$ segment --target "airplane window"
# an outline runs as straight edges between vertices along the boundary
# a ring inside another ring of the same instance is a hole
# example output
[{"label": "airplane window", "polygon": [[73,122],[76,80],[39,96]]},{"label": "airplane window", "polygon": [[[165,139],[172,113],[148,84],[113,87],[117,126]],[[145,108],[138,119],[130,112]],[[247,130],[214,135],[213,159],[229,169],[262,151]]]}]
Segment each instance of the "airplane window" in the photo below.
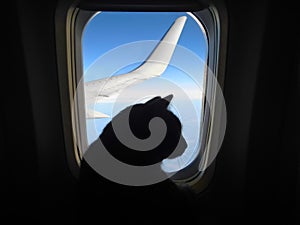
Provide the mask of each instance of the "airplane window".
[{"label": "airplane window", "polygon": [[[208,53],[208,41],[204,27],[192,13],[178,12],[149,12],[145,13],[139,12],[96,12],[84,27],[81,44],[82,50],[83,75],[80,80],[83,87],[86,117],[85,121],[86,131],[86,147],[98,138],[104,128],[121,110],[130,105],[138,103],[143,103],[156,96],[166,97],[172,93],[173,97],[169,108],[180,120],[182,124],[182,133],[187,143],[187,147],[182,155],[173,159],[165,159],[162,164],[162,168],[168,172],[176,171],[183,168],[196,158],[199,153],[200,143],[200,130],[203,119],[203,92],[205,88],[205,76]],[[84,146],[82,152],[86,151]]]}]

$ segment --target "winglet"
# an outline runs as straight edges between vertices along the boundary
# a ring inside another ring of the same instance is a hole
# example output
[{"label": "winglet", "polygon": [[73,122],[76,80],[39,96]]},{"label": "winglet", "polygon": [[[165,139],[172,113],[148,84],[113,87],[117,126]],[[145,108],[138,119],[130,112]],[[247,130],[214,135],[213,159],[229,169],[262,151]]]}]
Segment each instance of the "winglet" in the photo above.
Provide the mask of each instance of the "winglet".
[{"label": "winglet", "polygon": [[148,75],[152,77],[159,76],[165,71],[169,64],[172,57],[177,44],[183,29],[187,18],[186,16],[182,16],[178,18],[177,18],[173,24],[167,32],[151,54],[147,59],[142,65],[132,72],[142,74]]}]

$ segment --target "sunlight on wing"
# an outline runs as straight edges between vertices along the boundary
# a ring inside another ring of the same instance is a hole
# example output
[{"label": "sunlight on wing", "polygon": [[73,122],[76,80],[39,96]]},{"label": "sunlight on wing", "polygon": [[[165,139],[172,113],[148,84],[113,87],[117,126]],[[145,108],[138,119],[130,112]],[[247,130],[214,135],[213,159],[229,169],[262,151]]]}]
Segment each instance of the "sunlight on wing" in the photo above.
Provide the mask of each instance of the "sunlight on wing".
[{"label": "sunlight on wing", "polygon": [[187,18],[186,16],[178,17],[165,35],[145,62],[140,66],[136,69],[128,73],[92,81],[86,82],[84,86],[85,92],[85,101],[87,106],[86,113],[86,117],[90,119],[93,118],[106,118],[110,116],[93,110],[88,109],[88,106],[94,104],[98,103],[105,99],[114,97],[121,91],[129,86],[139,83],[152,78],[157,77],[163,74],[169,64],[184,26]]}]

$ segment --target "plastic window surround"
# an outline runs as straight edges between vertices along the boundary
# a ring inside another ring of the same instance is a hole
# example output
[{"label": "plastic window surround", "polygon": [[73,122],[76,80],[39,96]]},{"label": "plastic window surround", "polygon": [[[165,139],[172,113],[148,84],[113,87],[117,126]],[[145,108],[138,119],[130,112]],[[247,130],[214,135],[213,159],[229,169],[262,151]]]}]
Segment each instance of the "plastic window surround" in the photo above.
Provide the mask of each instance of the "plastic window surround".
[{"label": "plastic window surround", "polygon": [[[56,18],[56,31],[58,59],[59,80],[61,96],[63,121],[66,147],[66,155],[71,171],[76,178],[79,174],[80,163],[82,155],[78,148],[76,142],[82,146],[87,146],[87,141],[80,138],[80,133],[86,129],[85,127],[75,128],[78,132],[74,136],[72,124],[85,126],[85,121],[77,121],[77,123],[72,123],[71,108],[73,98],[77,84],[83,74],[82,57],[81,52],[81,38],[84,27],[97,11],[82,10],[65,3],[58,7]],[[208,42],[208,66],[214,74],[218,75],[220,70],[219,66],[220,32],[220,21],[218,12],[216,7],[212,6],[197,12],[192,12],[196,18],[200,20],[206,31]],[[196,189],[197,192],[201,192],[207,185],[213,174],[214,168],[214,163],[203,172],[199,174],[193,162],[189,167],[182,172],[178,172],[175,177],[175,181],[179,183],[189,184]],[[212,129],[212,122],[215,116],[210,117],[210,113],[214,112],[214,104],[209,108],[204,106],[204,114],[203,123],[201,128],[200,147],[200,156],[202,148],[209,142],[210,132],[218,132]],[[205,92],[206,98],[214,99],[215,87],[211,85],[212,81],[206,78],[206,83]],[[60,34],[63,30],[66,31],[65,36]],[[68,7],[67,14],[64,10]],[[82,109],[79,113],[85,113]],[[218,80],[222,80],[223,78],[218,77]],[[65,24],[60,22],[64,20]]]}]

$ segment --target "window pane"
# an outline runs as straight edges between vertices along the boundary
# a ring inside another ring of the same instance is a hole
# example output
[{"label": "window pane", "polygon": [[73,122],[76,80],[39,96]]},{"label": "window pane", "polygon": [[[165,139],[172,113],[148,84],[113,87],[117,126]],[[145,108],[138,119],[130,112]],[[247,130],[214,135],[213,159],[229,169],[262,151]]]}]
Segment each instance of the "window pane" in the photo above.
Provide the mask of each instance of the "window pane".
[{"label": "window pane", "polygon": [[[119,111],[130,105],[144,102],[155,96],[165,97],[170,94],[174,95],[169,109],[178,116],[182,124],[182,132],[188,146],[183,155],[174,160],[165,160],[163,166],[166,171],[172,171],[180,169],[195,158],[199,151],[199,143],[202,114],[202,94],[204,90],[208,44],[205,32],[199,20],[190,13],[180,12],[169,12],[165,13],[151,12],[144,13],[140,12],[99,12],[89,21],[84,30],[82,40],[82,50],[84,73],[83,79],[86,99],[86,109],[92,116],[87,116],[86,123],[88,144],[92,143],[101,133],[103,129]],[[127,74],[139,67],[148,58],[177,19],[183,16],[187,17],[170,62],[167,67],[159,77],[154,77],[124,88],[124,79],[119,86],[118,81],[109,83],[111,92],[102,91],[108,86],[103,85],[94,90],[92,85],[94,81],[106,79],[108,85],[108,78]],[[92,92],[101,98],[91,103],[87,97]],[[93,118],[96,114],[100,118]],[[194,111],[191,111],[191,103]]]}]

